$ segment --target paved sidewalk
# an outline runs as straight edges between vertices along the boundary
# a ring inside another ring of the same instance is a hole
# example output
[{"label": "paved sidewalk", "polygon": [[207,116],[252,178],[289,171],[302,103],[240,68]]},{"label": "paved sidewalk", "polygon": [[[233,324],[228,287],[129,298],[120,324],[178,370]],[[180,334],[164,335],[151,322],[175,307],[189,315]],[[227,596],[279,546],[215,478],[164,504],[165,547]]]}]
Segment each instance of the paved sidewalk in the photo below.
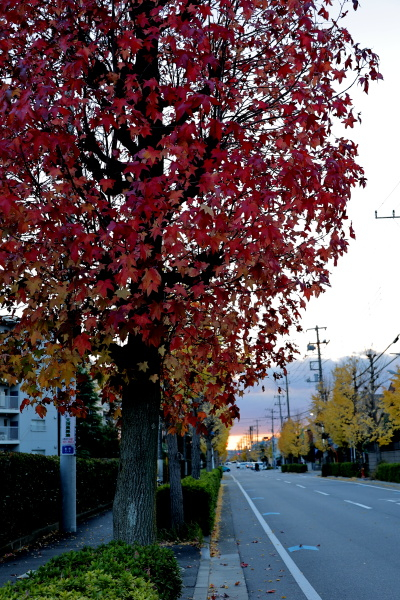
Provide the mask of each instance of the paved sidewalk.
[{"label": "paved sidewalk", "polygon": [[[14,582],[29,571],[37,569],[48,562],[53,557],[72,550],[77,551],[86,546],[96,547],[112,540],[112,510],[93,517],[78,525],[78,533],[65,536],[57,535],[38,542],[28,550],[19,552],[0,562],[0,587],[8,581]],[[184,544],[171,547],[181,569],[183,584],[182,594],[180,600],[191,600],[194,595],[201,558],[200,549],[194,546]]]},{"label": "paved sidewalk", "polygon": [[[223,495],[223,503],[218,544],[220,555],[216,557],[211,557],[209,547],[210,541],[207,537],[201,549],[189,544],[171,546],[181,570],[183,582],[183,588],[180,600],[217,600],[227,598],[231,600],[248,600],[247,590],[233,529],[232,513],[228,494]],[[79,524],[77,533],[65,536],[57,535],[38,542],[27,550],[18,553],[0,561],[0,587],[8,581],[13,582],[31,570],[35,570],[47,562],[53,557],[72,550],[76,551],[86,546],[96,547],[112,540],[112,510],[86,520]]]}]

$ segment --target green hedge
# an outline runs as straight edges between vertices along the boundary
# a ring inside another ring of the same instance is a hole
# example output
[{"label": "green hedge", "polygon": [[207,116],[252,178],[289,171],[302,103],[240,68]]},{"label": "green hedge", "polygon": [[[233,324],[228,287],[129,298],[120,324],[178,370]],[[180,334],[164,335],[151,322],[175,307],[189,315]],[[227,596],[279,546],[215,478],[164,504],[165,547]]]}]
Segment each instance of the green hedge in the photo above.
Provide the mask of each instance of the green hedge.
[{"label": "green hedge", "polygon": [[375,478],[381,481],[400,483],[400,463],[382,463],[378,465],[378,466],[374,474]]},{"label": "green hedge", "polygon": [[[201,471],[200,480],[193,479],[191,476],[182,479],[182,485],[185,525],[196,524],[201,528],[203,535],[209,535],[213,528],[215,520],[215,512],[220,484],[222,475],[222,468],[217,468],[210,472]],[[165,484],[157,489],[157,526],[158,530],[167,530],[171,528],[170,517],[170,493],[169,484]]]},{"label": "green hedge", "polygon": [[143,547],[138,545],[130,546],[121,542],[112,542],[94,549],[88,546],[77,552],[73,551],[57,556],[41,567],[28,580],[22,580],[13,585],[9,584],[0,589],[0,600],[19,600],[23,598],[73,600],[118,600],[125,598],[132,600],[175,600],[181,595],[182,583],[179,566],[172,551],[155,545]]},{"label": "green hedge", "polygon": [[0,547],[18,538],[29,534],[33,531],[44,527],[58,521],[60,500],[59,489],[59,464],[58,459],[41,455],[18,453],[0,453],[0,462],[1,483],[0,490]]},{"label": "green hedge", "polygon": [[[135,578],[129,573],[123,571],[117,579],[100,570],[94,570],[76,574],[74,577],[38,584],[31,580],[26,588],[26,592],[31,600],[119,600],[123,599],[136,600],[160,600],[151,583],[147,582],[142,578]],[[0,589],[0,600],[21,600],[21,591],[19,586],[13,586],[9,584]]]},{"label": "green hedge", "polygon": [[[59,457],[20,453],[0,453],[0,471],[1,475],[0,498],[0,548],[19,538],[29,535],[36,530],[44,528],[59,521],[60,500],[59,481]],[[118,459],[77,459],[77,510],[80,514],[112,502],[115,490],[118,467]]]},{"label": "green hedge", "polygon": [[284,474],[285,472],[302,473],[307,472],[308,469],[306,464],[300,464],[294,463],[292,464],[285,464],[281,466],[281,470]]},{"label": "green hedge", "polygon": [[[331,476],[354,477],[361,477],[361,467],[359,463],[344,462],[342,463],[331,463],[323,464],[321,473],[322,477]],[[364,474],[367,475],[367,473]]]},{"label": "green hedge", "polygon": [[114,498],[118,471],[119,459],[87,459],[77,458],[77,475],[76,479],[77,489],[77,513],[83,513],[89,510],[94,510],[100,506],[112,503]]}]

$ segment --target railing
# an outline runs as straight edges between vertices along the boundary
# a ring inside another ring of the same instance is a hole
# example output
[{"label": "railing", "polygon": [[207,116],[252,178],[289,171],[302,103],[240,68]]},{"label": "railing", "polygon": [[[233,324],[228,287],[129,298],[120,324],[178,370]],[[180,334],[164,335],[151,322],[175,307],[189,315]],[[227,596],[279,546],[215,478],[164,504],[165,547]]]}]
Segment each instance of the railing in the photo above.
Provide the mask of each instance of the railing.
[{"label": "railing", "polygon": [[19,428],[16,426],[11,427],[7,426],[0,426],[0,442],[3,441],[16,441],[18,440],[19,432]]},{"label": "railing", "polygon": [[18,410],[19,408],[19,397],[17,396],[10,396],[0,392],[0,411],[3,410]]}]

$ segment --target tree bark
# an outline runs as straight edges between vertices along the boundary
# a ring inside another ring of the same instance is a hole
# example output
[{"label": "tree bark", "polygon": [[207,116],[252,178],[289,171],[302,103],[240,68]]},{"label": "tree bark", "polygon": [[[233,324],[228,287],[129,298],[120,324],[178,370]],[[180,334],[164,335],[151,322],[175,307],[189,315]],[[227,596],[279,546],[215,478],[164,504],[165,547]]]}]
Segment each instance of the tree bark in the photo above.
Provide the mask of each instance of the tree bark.
[{"label": "tree bark", "polygon": [[183,526],[184,522],[183,497],[181,481],[181,476],[180,455],[178,451],[178,446],[177,435],[168,433],[166,437],[168,452],[170,495],[171,517],[171,527],[179,530]]},{"label": "tree bark", "polygon": [[199,480],[200,478],[201,463],[200,442],[200,434],[194,426],[192,429],[192,437],[191,460],[191,465],[192,467],[191,476],[195,479]]},{"label": "tree bark", "polygon": [[145,545],[154,543],[156,538],[156,524],[155,503],[157,468],[158,430],[160,403],[160,387],[145,377],[134,380],[125,387],[122,399],[122,422],[120,456],[120,463],[113,509],[114,539],[123,541],[129,544],[136,542]]},{"label": "tree bark", "polygon": [[209,472],[213,469],[213,449],[212,444],[211,437],[209,434],[206,438],[206,449],[207,447],[206,454],[206,471]]}]

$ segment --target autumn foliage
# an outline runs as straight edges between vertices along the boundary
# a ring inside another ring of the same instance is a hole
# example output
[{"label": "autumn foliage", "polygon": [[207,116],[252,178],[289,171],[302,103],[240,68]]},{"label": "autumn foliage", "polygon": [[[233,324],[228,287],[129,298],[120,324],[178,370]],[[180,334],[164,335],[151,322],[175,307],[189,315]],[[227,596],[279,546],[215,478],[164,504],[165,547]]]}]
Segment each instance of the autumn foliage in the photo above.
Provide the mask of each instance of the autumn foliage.
[{"label": "autumn foliage", "polygon": [[[283,367],[294,351],[290,343],[281,342],[311,295],[317,295],[329,281],[328,265],[347,250],[346,206],[353,186],[364,185],[364,173],[356,161],[357,146],[333,128],[335,122],[351,128],[358,118],[347,90],[357,78],[367,92],[370,80],[379,78],[377,56],[357,45],[342,24],[343,9],[332,9],[330,0],[63,0],[2,0],[0,10],[0,305],[19,319],[11,333],[2,335],[1,372],[9,380],[23,380],[27,399],[36,402],[38,408],[55,398],[62,410],[82,411],[73,398],[76,366],[90,358],[93,373],[103,384],[105,401],[149,394],[160,404],[162,387],[165,412],[184,422],[193,420],[191,405],[184,398],[201,395],[219,407],[228,407],[225,421],[237,415],[235,393],[251,385],[273,365]],[[209,370],[209,380],[201,376],[205,364]]]}]

